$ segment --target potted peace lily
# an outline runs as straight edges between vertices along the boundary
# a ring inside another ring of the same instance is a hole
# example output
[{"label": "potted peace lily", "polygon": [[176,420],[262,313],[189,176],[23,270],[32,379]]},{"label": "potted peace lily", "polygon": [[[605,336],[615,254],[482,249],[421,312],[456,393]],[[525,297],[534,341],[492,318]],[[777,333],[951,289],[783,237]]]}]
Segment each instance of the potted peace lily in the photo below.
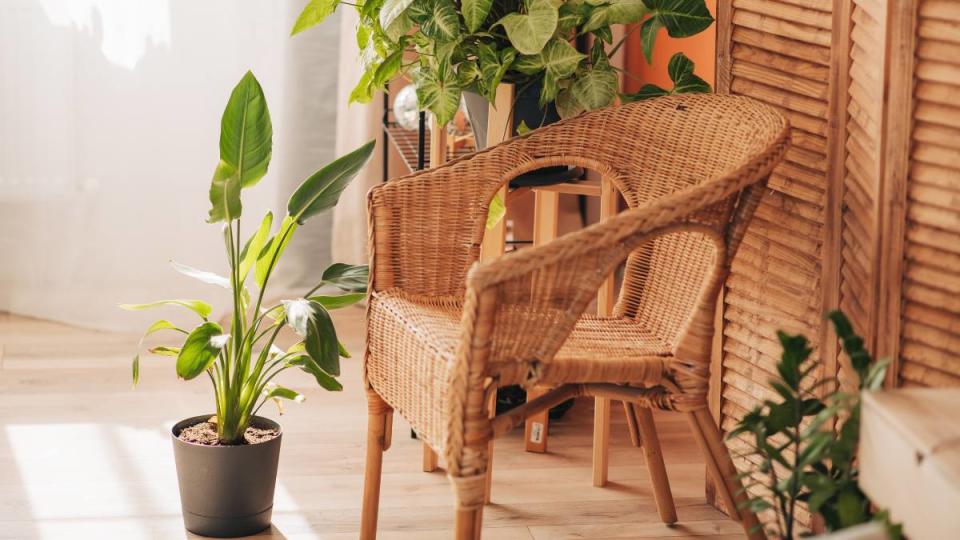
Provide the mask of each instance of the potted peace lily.
[{"label": "potted peace lily", "polygon": [[[498,85],[503,81],[516,83],[515,128],[522,122],[532,128],[586,111],[613,105],[619,95],[619,71],[609,59],[624,43],[626,36],[614,44],[611,25],[638,23],[643,51],[649,63],[658,31],[665,27],[670,37],[689,37],[709,27],[713,19],[703,0],[365,0],[356,5],[361,20],[356,30],[363,75],[350,96],[350,102],[369,102],[375,92],[397,77],[408,76],[416,87],[420,107],[433,113],[441,126],[453,119],[463,94],[475,129],[486,129],[486,101],[493,102]],[[341,0],[310,0],[294,25],[293,35],[320,23],[336,9]],[[692,63],[681,54],[677,59],[692,66],[683,87],[669,91],[648,86],[638,94],[621,96],[626,100],[642,99],[663,93],[709,91],[709,85],[699,77],[693,85]],[[572,43],[582,36],[593,36],[593,45],[588,55],[577,50]],[[478,135],[478,144],[483,145],[485,138]]]},{"label": "potted peace lily", "polygon": [[[277,374],[294,367],[310,374],[324,390],[341,391],[339,358],[350,356],[339,341],[328,310],[350,305],[365,297],[368,267],[334,264],[324,271],[317,286],[300,297],[265,307],[265,292],[279,260],[298,227],[313,216],[336,205],[342,191],[368,160],[374,147],[373,141],[325,166],[304,181],[288,200],[287,212],[276,231],[272,233],[273,215],[269,211],[245,242],[241,235],[241,191],[256,184],[266,174],[272,153],[272,124],[261,86],[249,71],[233,90],[221,120],[220,157],[210,187],[209,223],[221,223],[228,264],[226,276],[174,263],[175,269],[189,276],[230,290],[233,304],[228,329],[209,319],[213,308],[201,300],[166,300],[144,304],[120,305],[126,310],[140,310],[173,304],[193,311],[201,320],[194,329],[183,329],[164,319],[150,324],[143,337],[161,331],[182,335],[178,345],[152,347],[150,353],[175,357],[176,374],[186,381],[206,374],[213,386],[215,414],[197,415],[177,423],[172,430],[184,520],[187,530],[205,536],[238,536],[256,533],[270,525],[281,437],[280,424],[256,414],[266,402],[283,400],[303,401],[302,394],[273,382]],[[275,342],[283,326],[291,326],[300,340],[289,349],[280,349]],[[133,359],[133,381],[139,381],[140,350]],[[256,291],[252,294],[245,284],[251,271]],[[316,294],[322,288],[335,290],[338,294]]]}]

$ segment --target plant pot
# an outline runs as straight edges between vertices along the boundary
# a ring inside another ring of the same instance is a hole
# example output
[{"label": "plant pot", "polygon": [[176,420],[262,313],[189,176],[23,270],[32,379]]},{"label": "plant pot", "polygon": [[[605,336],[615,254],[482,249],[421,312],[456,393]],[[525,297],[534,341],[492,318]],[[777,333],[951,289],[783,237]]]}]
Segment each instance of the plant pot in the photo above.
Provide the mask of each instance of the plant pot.
[{"label": "plant pot", "polygon": [[[517,129],[522,123],[532,130],[561,120],[552,101],[545,107],[540,107],[539,98],[543,83],[539,79],[531,83],[516,85],[517,93],[514,101],[511,132],[504,137],[508,138],[518,134]],[[487,126],[490,103],[480,94],[467,89],[464,93],[464,101],[474,134],[477,151],[487,147]],[[546,185],[566,182],[583,175],[582,169],[556,166],[528,172],[511,180],[511,187]]]},{"label": "plant pot", "polygon": [[171,428],[184,523],[187,530],[198,535],[217,537],[234,537],[254,534],[270,527],[282,433],[278,423],[256,415],[250,424],[260,428],[274,428],[279,432],[275,438],[261,443],[230,446],[210,446],[184,442],[178,438],[181,430],[206,420],[213,415],[204,415],[185,419]]}]

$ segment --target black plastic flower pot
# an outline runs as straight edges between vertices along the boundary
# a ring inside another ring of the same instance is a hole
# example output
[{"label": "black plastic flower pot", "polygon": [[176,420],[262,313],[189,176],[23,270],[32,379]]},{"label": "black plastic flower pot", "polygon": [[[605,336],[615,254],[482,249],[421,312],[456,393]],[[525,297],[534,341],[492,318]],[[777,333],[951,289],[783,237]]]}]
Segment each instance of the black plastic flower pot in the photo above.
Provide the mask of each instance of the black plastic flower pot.
[{"label": "black plastic flower pot", "polygon": [[184,523],[187,530],[196,534],[213,537],[234,537],[254,534],[270,527],[282,434],[279,424],[266,418],[255,416],[250,425],[266,429],[277,429],[277,437],[264,442],[231,446],[211,446],[185,442],[178,438],[181,430],[206,420],[213,415],[204,415],[185,419],[171,428]]}]

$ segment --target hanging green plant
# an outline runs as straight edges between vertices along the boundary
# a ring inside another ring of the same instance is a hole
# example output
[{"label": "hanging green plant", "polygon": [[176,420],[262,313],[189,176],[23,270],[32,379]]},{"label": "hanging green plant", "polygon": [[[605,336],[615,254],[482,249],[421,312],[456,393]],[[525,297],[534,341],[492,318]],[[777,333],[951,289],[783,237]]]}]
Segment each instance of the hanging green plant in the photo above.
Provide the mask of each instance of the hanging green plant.
[{"label": "hanging green plant", "polygon": [[[540,105],[555,102],[561,118],[612,105],[619,96],[619,70],[608,61],[625,42],[626,36],[614,45],[611,24],[639,24],[643,53],[650,63],[658,30],[665,28],[670,37],[688,37],[705,30],[714,20],[703,0],[459,0],[365,0],[355,6],[361,18],[356,31],[363,74],[350,96],[350,102],[369,102],[377,90],[383,89],[394,79],[407,76],[416,86],[420,106],[432,112],[441,125],[451,121],[458,108],[463,90],[475,91],[492,103],[497,86],[505,79],[521,85],[541,80]],[[291,30],[294,35],[322,22],[339,7],[340,0],[310,0]],[[657,94],[710,91],[707,83],[693,75],[693,63],[681,55],[676,67],[683,74],[673,77],[675,89]],[[586,34],[594,37],[594,46],[589,55],[577,51],[570,42]],[[652,89],[627,98],[653,97]]]}]

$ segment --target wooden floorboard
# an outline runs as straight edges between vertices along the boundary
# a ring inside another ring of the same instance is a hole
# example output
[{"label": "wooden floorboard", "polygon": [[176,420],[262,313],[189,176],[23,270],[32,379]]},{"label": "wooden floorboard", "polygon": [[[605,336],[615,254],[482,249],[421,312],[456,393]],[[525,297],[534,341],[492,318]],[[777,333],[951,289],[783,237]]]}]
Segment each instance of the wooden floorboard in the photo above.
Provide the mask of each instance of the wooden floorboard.
[{"label": "wooden floorboard", "polygon": [[[98,332],[0,313],[0,539],[47,538],[189,538],[182,528],[169,431],[175,421],[213,409],[207,380],[177,381],[169,358],[142,358],[140,387],[131,388],[129,363],[138,335]],[[619,404],[614,409],[610,459],[610,484],[603,488],[591,487],[592,403],[584,399],[562,421],[552,424],[549,454],[524,453],[521,429],[496,444],[493,502],[484,512],[484,539],[493,540],[740,538],[738,525],[704,502],[704,465],[682,418],[665,412],[656,418],[681,523],[671,528],[659,523],[641,452],[631,447]],[[351,308],[334,313],[341,337],[356,359],[344,361],[344,393],[324,393],[299,372],[284,373],[282,383],[306,394],[304,404],[289,404],[281,418],[284,436],[272,529],[257,537],[279,539],[356,539],[362,483],[366,414],[360,370],[363,310]],[[453,494],[443,473],[420,473],[420,444],[408,437],[408,427],[397,419],[393,447],[385,454],[379,539],[451,539]],[[275,409],[265,415],[277,418]]]}]

